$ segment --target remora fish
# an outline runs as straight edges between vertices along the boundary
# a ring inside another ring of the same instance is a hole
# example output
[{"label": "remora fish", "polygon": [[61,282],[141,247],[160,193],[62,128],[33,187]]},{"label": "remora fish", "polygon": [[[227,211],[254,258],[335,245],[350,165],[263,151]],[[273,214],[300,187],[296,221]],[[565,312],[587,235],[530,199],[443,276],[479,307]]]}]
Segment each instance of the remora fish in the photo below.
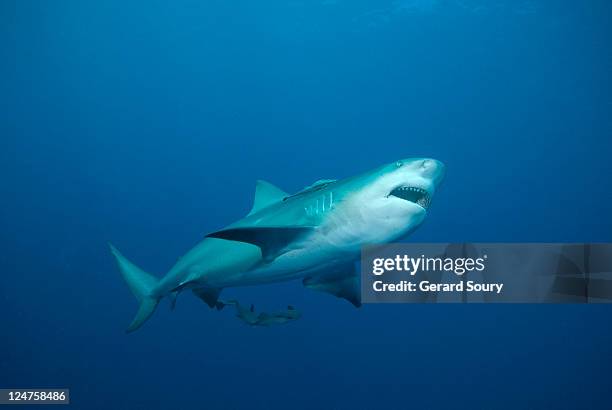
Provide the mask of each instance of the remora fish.
[{"label": "remora fish", "polygon": [[128,332],[138,329],[152,314],[161,298],[168,295],[173,303],[180,292],[188,288],[211,307],[215,306],[222,288],[261,284],[300,279],[306,287],[329,293],[347,300],[356,306],[361,306],[359,280],[354,264],[359,257],[361,245],[391,242],[407,235],[423,222],[432,198],[444,175],[444,165],[435,159],[413,158],[398,161],[359,175],[341,180],[320,180],[291,196],[268,182],[257,181],[254,203],[248,215],[223,229],[209,234],[175,264],[163,278],[158,279],[135,266],[110,245],[124,279],[140,304],[137,314],[128,328]]},{"label": "remora fish", "polygon": [[229,301],[218,301],[216,306],[220,310],[225,306],[235,306],[236,312],[236,316],[244,322],[252,326],[268,326],[282,324],[299,319],[301,317],[301,313],[292,306],[288,306],[286,310],[280,312],[268,313],[256,313],[253,304],[248,309],[235,300],[231,300]]}]

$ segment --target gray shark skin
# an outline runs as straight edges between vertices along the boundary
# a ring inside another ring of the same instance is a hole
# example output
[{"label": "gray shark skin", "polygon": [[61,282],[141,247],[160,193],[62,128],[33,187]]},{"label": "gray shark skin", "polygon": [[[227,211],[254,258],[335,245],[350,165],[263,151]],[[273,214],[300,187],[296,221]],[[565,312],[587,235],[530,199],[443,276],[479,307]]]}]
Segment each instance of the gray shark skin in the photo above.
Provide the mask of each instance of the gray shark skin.
[{"label": "gray shark skin", "polygon": [[177,262],[163,278],[159,279],[143,271],[126,259],[115,247],[109,245],[124,279],[141,306],[127,331],[135,331],[149,318],[162,298],[169,297],[173,305],[178,294],[188,289],[213,308],[223,288],[256,285],[300,279],[307,288],[329,293],[360,306],[359,280],[354,265],[364,244],[381,244],[395,241],[406,236],[420,225],[427,215],[431,200],[445,173],[444,165],[437,160],[425,158],[411,158],[397,161],[353,177],[340,180],[320,180],[300,191],[291,195],[264,181],[257,182],[254,204],[248,215],[220,230],[209,234]]}]

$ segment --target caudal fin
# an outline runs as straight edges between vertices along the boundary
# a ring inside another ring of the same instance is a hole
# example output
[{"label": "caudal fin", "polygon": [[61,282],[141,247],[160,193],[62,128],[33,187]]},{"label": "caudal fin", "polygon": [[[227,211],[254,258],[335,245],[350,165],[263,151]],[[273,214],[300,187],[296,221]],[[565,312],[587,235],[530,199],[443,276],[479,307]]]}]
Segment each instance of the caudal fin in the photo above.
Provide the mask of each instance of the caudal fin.
[{"label": "caudal fin", "polygon": [[109,244],[111,252],[114,256],[120,271],[124,279],[131,291],[137,299],[140,305],[137,314],[127,329],[128,333],[138,329],[153,313],[161,297],[153,296],[153,291],[157,285],[158,279],[140,269],[129,261],[111,244]]}]

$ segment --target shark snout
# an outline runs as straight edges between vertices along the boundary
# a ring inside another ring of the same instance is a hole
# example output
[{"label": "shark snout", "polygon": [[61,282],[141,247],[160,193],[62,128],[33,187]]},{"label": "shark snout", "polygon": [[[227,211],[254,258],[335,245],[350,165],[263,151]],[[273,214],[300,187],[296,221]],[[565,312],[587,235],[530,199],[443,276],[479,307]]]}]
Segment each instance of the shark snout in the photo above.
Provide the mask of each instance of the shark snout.
[{"label": "shark snout", "polygon": [[444,177],[445,172],[445,168],[444,164],[440,161],[434,159],[430,159],[422,159],[419,165],[423,177],[430,178],[434,183],[437,187],[439,185]]}]

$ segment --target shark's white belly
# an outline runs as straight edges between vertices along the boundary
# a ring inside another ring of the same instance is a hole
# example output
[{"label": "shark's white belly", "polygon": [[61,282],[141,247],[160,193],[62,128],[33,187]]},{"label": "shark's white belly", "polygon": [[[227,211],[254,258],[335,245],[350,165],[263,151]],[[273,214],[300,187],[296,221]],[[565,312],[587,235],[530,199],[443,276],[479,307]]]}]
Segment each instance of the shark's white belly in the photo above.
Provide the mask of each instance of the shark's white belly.
[{"label": "shark's white belly", "polygon": [[326,220],[310,234],[292,245],[272,261],[258,266],[251,270],[228,275],[223,279],[223,283],[217,283],[216,286],[225,287],[254,285],[298,279],[317,273],[329,266],[358,259],[361,246],[365,243],[378,243],[389,239],[397,229],[393,224],[374,224],[362,215],[358,207],[347,207],[330,214]]},{"label": "shark's white belly", "polygon": [[340,249],[335,249],[328,246],[314,237],[309,237],[302,241],[293,248],[283,253],[272,261],[245,272],[238,272],[228,275],[213,285],[220,287],[231,287],[255,285],[299,279],[321,269],[326,266],[344,262],[358,257],[358,253],[352,252],[346,252]]}]

